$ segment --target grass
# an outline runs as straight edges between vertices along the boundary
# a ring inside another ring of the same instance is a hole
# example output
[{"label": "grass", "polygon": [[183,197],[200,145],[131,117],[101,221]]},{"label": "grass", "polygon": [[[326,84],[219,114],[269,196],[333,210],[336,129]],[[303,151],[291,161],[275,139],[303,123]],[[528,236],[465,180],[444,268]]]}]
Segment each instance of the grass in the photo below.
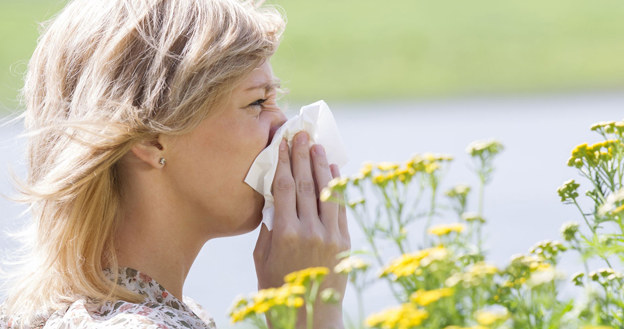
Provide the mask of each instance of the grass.
[{"label": "grass", "polygon": [[[321,98],[332,100],[393,99],[483,93],[508,93],[624,87],[624,3],[620,0],[549,0],[476,0],[470,1],[448,0],[399,0],[384,2],[365,0],[319,0],[313,1],[273,0],[286,11],[289,22],[282,45],[273,60],[274,70],[291,92],[288,99],[299,102],[312,101]],[[19,88],[27,59],[35,45],[37,20],[42,20],[62,6],[62,0],[0,1],[0,104],[15,106],[16,92]]]},{"label": "grass", "polygon": [[21,0],[17,1],[3,0],[0,3],[0,111],[16,107],[18,103],[18,92],[23,82],[23,75],[26,70],[28,60],[36,45],[39,26],[38,22],[42,22],[50,17],[63,6],[64,2],[59,0],[50,1],[42,0]]},{"label": "grass", "polygon": [[341,99],[402,98],[478,93],[500,93],[589,88],[611,88],[624,85],[624,2],[617,0],[601,0],[597,3],[584,0],[509,0],[505,1],[491,0],[460,1],[456,0],[409,0],[386,2],[370,1],[319,0],[315,1],[285,1],[281,3],[288,15],[289,21],[283,44],[274,61],[275,70],[292,90],[293,97],[311,100],[320,97]]}]

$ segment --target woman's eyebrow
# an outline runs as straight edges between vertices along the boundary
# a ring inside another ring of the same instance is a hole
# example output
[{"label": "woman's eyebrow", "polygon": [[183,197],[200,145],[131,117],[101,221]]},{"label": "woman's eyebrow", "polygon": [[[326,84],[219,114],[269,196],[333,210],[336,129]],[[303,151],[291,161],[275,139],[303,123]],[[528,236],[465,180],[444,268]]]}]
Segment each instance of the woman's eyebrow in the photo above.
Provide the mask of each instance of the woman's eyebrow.
[{"label": "woman's eyebrow", "polygon": [[271,90],[279,88],[281,85],[280,80],[276,78],[276,79],[273,80],[268,82],[263,82],[259,84],[250,86],[249,88],[245,89],[245,91],[248,91],[256,89],[264,89],[268,91]]}]

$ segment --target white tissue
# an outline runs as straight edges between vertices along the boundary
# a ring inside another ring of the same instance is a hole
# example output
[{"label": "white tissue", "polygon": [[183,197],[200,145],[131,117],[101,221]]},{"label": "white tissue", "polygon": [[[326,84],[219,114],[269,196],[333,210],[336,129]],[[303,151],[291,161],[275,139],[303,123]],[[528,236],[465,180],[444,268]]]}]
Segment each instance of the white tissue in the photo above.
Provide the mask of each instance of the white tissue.
[{"label": "white tissue", "polygon": [[321,100],[301,108],[299,115],[288,120],[276,131],[270,144],[257,157],[251,167],[245,179],[247,184],[264,196],[265,202],[262,213],[263,217],[263,223],[272,231],[274,212],[274,201],[271,189],[278,161],[279,147],[282,139],[286,139],[291,147],[293,138],[297,132],[306,131],[310,137],[310,145],[319,144],[323,146],[330,164],[335,164],[341,167],[345,165],[347,161],[346,151],[332,114],[327,104]]}]

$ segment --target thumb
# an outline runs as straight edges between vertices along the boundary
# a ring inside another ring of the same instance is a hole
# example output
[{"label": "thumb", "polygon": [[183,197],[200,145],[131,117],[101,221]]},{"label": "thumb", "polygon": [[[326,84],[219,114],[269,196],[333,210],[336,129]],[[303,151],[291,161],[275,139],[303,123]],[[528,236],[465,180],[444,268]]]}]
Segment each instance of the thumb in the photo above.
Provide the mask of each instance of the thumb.
[{"label": "thumb", "polygon": [[272,231],[268,230],[266,224],[262,223],[259,235],[256,244],[253,254],[255,264],[263,263],[269,253],[270,248],[272,239]]}]

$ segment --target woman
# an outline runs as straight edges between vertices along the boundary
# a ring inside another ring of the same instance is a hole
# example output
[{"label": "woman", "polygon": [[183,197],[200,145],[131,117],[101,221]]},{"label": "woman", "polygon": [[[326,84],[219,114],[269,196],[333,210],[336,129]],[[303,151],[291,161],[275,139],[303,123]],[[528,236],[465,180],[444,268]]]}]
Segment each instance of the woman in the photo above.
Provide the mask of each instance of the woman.
[{"label": "woman", "polygon": [[[20,187],[34,219],[32,252],[26,256],[23,268],[10,283],[12,289],[3,306],[0,327],[90,328],[101,327],[138,328],[210,328],[215,326],[191,300],[182,301],[182,287],[189,270],[201,247],[210,239],[249,232],[260,224],[263,198],[243,182],[250,165],[286,118],[275,103],[279,87],[268,62],[278,45],[284,21],[275,10],[233,0],[74,0],[55,18],[44,33],[31,60],[24,90],[26,104],[25,123],[29,136],[29,179]],[[274,230],[261,229],[254,253],[259,288],[279,286],[287,273],[309,266],[334,266],[337,253],[350,248],[345,209],[331,203],[318,203],[318,192],[333,177],[340,175],[336,167],[328,165],[322,146],[309,147],[307,134],[297,134],[291,149],[283,142],[274,183],[275,209]],[[342,328],[341,303],[334,305],[318,305],[314,315],[316,328]],[[346,279],[331,275],[324,284],[344,294]]]}]

